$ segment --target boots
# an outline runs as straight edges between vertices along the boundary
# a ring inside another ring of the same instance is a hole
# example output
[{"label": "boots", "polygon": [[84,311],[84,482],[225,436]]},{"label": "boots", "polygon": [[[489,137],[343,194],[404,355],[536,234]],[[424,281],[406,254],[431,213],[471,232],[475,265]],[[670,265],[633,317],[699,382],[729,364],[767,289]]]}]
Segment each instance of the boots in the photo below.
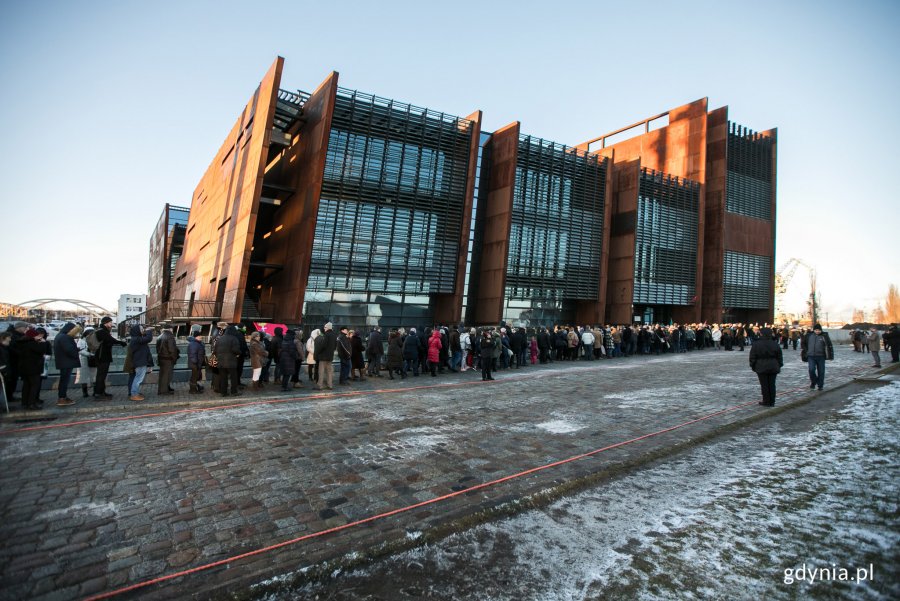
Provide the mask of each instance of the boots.
[{"label": "boots", "polygon": [[88,398],[90,395],[89,391],[88,384],[82,384],[81,386],[84,398]]}]

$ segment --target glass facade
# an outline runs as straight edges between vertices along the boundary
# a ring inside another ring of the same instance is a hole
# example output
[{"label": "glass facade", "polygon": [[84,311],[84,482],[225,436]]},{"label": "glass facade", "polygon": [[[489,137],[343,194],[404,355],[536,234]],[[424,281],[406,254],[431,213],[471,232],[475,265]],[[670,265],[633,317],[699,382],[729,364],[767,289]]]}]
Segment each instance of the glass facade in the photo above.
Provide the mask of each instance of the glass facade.
[{"label": "glass facade", "polygon": [[166,204],[164,211],[159,220],[150,241],[150,255],[148,281],[148,304],[152,306],[169,300],[172,287],[176,264],[183,251],[190,209]]},{"label": "glass facade", "polygon": [[692,305],[696,299],[696,268],[699,239],[699,183],[682,179],[644,168],[640,176],[635,235],[634,286],[633,304],[638,305]]},{"label": "glass facade", "polygon": [[338,89],[314,239],[304,315],[314,323],[319,315],[333,320],[347,314],[347,325],[424,325],[430,318],[430,296],[455,292],[471,141],[474,123],[465,119],[349,90]]},{"label": "glass facade", "polygon": [[519,140],[512,209],[503,319],[514,325],[532,326],[574,322],[576,305],[579,300],[597,300],[599,293],[606,181],[608,166],[607,159],[539,138],[523,135]]},{"label": "glass facade", "polygon": [[766,220],[772,220],[773,158],[773,140],[729,121],[727,152],[726,211],[754,218]]},{"label": "glass facade", "polygon": [[726,250],[724,266],[724,307],[733,308],[768,309],[770,297],[772,293],[771,284],[772,278],[770,257],[743,253]]}]

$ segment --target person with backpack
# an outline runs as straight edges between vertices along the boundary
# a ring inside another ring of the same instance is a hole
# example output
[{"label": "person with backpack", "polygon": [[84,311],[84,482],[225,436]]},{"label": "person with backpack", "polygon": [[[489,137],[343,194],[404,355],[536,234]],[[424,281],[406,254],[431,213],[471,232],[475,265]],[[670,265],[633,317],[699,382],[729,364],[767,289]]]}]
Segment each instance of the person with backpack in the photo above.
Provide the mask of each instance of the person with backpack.
[{"label": "person with backpack", "polygon": [[[114,396],[106,392],[106,381],[110,366],[112,362],[112,346],[117,345],[123,347],[129,346],[125,341],[119,340],[112,336],[111,331],[114,325],[112,317],[106,316],[101,321],[100,327],[95,331],[94,336],[96,340],[94,344],[96,349],[94,352],[96,358],[97,368],[97,378],[95,384],[94,398],[98,400],[109,400]],[[91,342],[89,339],[88,344],[90,349]]]}]

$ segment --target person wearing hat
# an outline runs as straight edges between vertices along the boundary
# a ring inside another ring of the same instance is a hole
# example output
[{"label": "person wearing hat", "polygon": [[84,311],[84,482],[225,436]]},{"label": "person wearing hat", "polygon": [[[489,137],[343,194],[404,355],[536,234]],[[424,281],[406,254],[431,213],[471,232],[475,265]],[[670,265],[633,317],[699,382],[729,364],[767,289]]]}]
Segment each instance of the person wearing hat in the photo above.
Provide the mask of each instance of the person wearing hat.
[{"label": "person wearing hat", "polygon": [[76,338],[81,332],[81,327],[68,321],[62,328],[54,340],[54,348],[55,364],[59,371],[58,392],[57,406],[69,406],[75,404],[74,400],[68,398],[68,386],[71,380],[73,370],[80,367],[80,361]]},{"label": "person wearing hat", "polygon": [[759,404],[763,406],[774,406],[776,390],[775,386],[776,378],[783,364],[783,356],[782,349],[774,338],[771,328],[763,328],[760,332],[760,336],[752,342],[749,357],[749,363],[751,368],[757,375],[761,386],[762,400]]},{"label": "person wearing hat", "polygon": [[174,390],[172,386],[172,382],[175,365],[180,357],[180,352],[171,328],[163,328],[156,342],[157,359],[159,366],[159,370],[157,388],[157,395],[170,395],[174,394]]},{"label": "person wearing hat", "polygon": [[801,360],[808,362],[808,368],[810,380],[810,389],[822,390],[824,385],[825,371],[825,361],[834,359],[833,345],[827,332],[824,332],[820,324],[816,323],[813,327],[813,331],[804,336],[801,341]]},{"label": "person wearing hat", "polygon": [[348,334],[348,327],[342,326],[339,330],[340,334],[337,338],[337,350],[340,362],[339,385],[349,385],[349,381],[351,368],[351,355],[352,351],[351,344]]},{"label": "person wearing hat", "polygon": [[5,390],[8,402],[16,402],[14,397],[18,384],[19,377],[18,366],[18,342],[23,339],[25,333],[32,325],[23,321],[18,321],[8,326],[6,332],[10,335],[9,356],[7,368],[7,375],[4,376]]},{"label": "person wearing hat", "polygon": [[39,398],[41,383],[41,377],[44,367],[44,357],[52,353],[50,343],[46,341],[47,333],[44,328],[28,328],[24,335],[17,343],[18,373],[23,381],[22,399],[24,408],[34,410],[42,408],[42,403]]},{"label": "person wearing hat", "polygon": [[99,348],[96,354],[97,372],[97,378],[95,384],[94,398],[98,400],[107,400],[112,398],[111,394],[106,393],[106,380],[112,360],[112,346],[117,345],[123,347],[127,346],[126,342],[119,340],[112,336],[111,331],[114,325],[112,317],[106,316],[101,320],[101,324],[95,335],[99,344]]},{"label": "person wearing hat", "polygon": [[200,329],[196,329],[191,332],[188,348],[188,366],[191,370],[189,394],[200,394],[204,389],[200,383],[202,379],[202,369],[206,362],[206,356],[205,347]]}]

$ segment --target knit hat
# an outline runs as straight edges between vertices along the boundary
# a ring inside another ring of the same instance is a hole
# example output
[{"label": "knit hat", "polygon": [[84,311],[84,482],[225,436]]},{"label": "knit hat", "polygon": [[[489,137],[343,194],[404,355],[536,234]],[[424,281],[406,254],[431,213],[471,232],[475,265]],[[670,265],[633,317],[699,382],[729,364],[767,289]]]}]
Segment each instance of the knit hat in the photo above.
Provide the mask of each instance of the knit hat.
[{"label": "knit hat", "polygon": [[25,332],[24,336],[29,339],[35,339],[38,334],[37,330],[34,328],[30,328]]},{"label": "knit hat", "polygon": [[327,322],[323,327],[324,330],[331,330],[333,329],[333,325],[332,322]]},{"label": "knit hat", "polygon": [[112,317],[106,316],[101,319],[101,325],[104,325],[113,321]]},{"label": "knit hat", "polygon": [[31,324],[27,322],[22,321],[18,321],[14,323],[14,328],[16,329],[24,327],[25,328],[30,328]]},{"label": "knit hat", "polygon": [[228,327],[229,326],[228,322],[222,321],[221,321],[217,323],[217,327],[221,329],[224,329]]},{"label": "knit hat", "polygon": [[813,330],[822,330],[822,326],[818,323],[817,323],[813,326]]}]

